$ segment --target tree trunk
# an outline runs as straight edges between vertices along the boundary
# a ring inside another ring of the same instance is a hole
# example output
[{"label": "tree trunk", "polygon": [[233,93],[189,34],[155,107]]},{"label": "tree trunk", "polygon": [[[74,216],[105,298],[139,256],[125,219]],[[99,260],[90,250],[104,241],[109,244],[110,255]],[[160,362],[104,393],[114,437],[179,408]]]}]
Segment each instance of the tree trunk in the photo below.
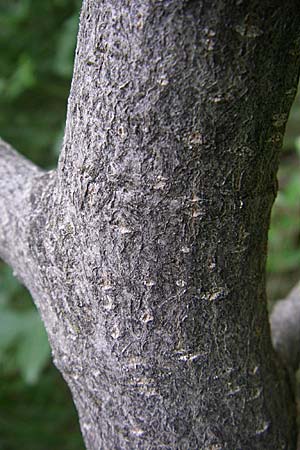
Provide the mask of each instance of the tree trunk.
[{"label": "tree trunk", "polygon": [[82,432],[88,450],[164,449],[197,450],[295,449],[294,402],[284,372],[276,360],[271,344],[265,296],[265,265],[270,211],[277,190],[276,175],[280,147],[289,110],[296,91],[299,62],[300,17],[298,2],[255,1],[121,0],[85,0],[83,4],[73,80],[70,94],[64,144],[57,171],[42,173],[2,143],[0,147],[1,166],[0,171],[1,206],[0,251],[32,293],[47,329],[55,363],[70,386],[79,413]]}]

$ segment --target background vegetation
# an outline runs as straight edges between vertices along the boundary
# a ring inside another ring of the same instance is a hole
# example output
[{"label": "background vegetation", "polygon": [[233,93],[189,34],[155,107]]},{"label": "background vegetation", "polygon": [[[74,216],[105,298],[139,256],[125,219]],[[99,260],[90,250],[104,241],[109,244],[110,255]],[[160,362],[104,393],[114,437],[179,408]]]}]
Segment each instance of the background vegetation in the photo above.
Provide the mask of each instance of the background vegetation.
[{"label": "background vegetation", "polygon": [[[80,0],[1,0],[0,5],[0,136],[40,166],[46,168],[54,167],[59,152],[63,131],[67,99],[71,78],[80,4]],[[18,284],[7,265],[0,264],[0,450],[84,450],[77,417],[68,389],[59,374],[50,361],[50,351],[45,332],[38,315],[26,290]]]},{"label": "background vegetation", "polygon": [[[37,164],[45,168],[53,167],[56,163],[62,139],[67,99],[71,79],[80,0],[1,0],[0,11],[0,135]],[[75,410],[67,388],[50,361],[50,352],[45,332],[27,291],[19,285],[8,267],[0,262],[0,450],[77,450],[84,448],[80,434]],[[300,276],[300,96],[292,110],[285,140],[279,177],[280,190],[273,212],[269,243],[268,276],[268,292],[271,300],[284,296]]]}]

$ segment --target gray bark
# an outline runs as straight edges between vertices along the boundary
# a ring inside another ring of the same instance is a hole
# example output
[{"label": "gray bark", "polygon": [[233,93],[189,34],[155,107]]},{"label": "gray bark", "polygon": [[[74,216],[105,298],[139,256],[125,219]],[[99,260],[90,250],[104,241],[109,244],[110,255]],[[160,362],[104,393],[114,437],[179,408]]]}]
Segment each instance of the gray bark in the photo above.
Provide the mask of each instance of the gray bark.
[{"label": "gray bark", "polygon": [[298,370],[300,363],[300,281],[290,293],[286,299],[278,301],[275,306],[270,317],[273,345],[285,366],[292,369],[293,373]]},{"label": "gray bark", "polygon": [[296,91],[299,62],[299,10],[297,2],[252,1],[122,0],[85,0],[83,4],[73,80],[70,94],[64,143],[57,171],[43,174],[1,143],[0,186],[1,190],[0,253],[12,266],[31,292],[46,326],[55,362],[69,385],[79,413],[82,432],[88,450],[163,449],[295,449],[294,406],[286,375],[272,349],[265,298],[265,264],[270,211],[276,192],[278,157],[287,116]]}]

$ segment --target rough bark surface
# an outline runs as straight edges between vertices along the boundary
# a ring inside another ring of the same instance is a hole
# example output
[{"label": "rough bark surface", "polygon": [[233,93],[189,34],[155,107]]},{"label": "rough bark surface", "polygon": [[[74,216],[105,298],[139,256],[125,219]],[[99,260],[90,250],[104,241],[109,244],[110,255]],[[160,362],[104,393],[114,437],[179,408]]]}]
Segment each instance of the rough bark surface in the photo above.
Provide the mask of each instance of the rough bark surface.
[{"label": "rough bark surface", "polygon": [[297,85],[300,23],[298,2],[210,0],[142,0],[87,0],[83,3],[74,74],[70,96],[64,144],[57,171],[42,173],[19,157],[4,144],[0,144],[0,187],[1,191],[0,252],[31,291],[47,328],[55,362],[70,386],[79,415],[86,446],[88,450],[165,449],[218,449],[295,449],[294,409],[289,387],[272,351],[265,298],[265,264],[270,211],[276,192],[276,172],[284,128]]}]

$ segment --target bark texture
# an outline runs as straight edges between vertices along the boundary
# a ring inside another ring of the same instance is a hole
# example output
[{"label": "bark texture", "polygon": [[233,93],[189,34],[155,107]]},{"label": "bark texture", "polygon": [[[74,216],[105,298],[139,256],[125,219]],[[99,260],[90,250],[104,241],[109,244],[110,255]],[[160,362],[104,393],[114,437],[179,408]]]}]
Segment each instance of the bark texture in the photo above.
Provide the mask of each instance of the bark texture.
[{"label": "bark texture", "polygon": [[1,143],[0,185],[6,220],[0,220],[0,253],[15,269],[32,293],[47,328],[55,362],[70,386],[78,411],[87,450],[161,449],[242,450],[295,449],[294,407],[287,380],[272,351],[265,297],[265,264],[270,211],[277,189],[276,176],[278,157],[287,116],[296,91],[299,61],[299,7],[298,2],[210,0],[142,0],[85,0],[83,4],[73,80],[69,101],[64,143],[57,171],[42,174]]},{"label": "bark texture", "polygon": [[300,361],[300,281],[290,293],[287,298],[276,303],[270,318],[271,325],[273,346],[279,355],[285,366],[292,369],[293,373],[299,369]]}]

